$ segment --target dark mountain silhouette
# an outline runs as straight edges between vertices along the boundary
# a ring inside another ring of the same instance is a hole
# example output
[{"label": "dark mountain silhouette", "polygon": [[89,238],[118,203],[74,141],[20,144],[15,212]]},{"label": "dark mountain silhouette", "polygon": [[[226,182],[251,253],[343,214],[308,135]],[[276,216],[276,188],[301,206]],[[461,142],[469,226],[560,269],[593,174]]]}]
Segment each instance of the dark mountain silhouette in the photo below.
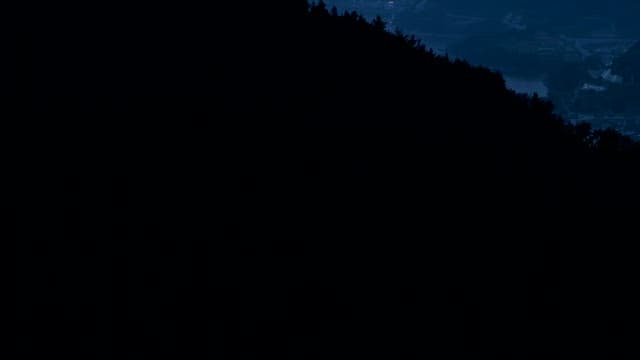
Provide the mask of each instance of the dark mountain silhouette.
[{"label": "dark mountain silhouette", "polygon": [[59,356],[67,358],[328,358],[466,358],[481,355],[521,358],[581,356],[626,358],[633,355],[637,300],[633,287],[636,270],[633,227],[638,205],[638,145],[614,131],[591,131],[587,125],[570,125],[552,113],[552,104],[508,91],[500,74],[432,54],[410,36],[387,33],[379,20],[370,24],[356,13],[337,14],[321,4],[308,8],[305,1],[198,5],[162,3],[67,6],[56,4],[30,9],[26,20],[16,16],[6,61],[12,66],[2,97],[5,188],[3,204],[8,209],[16,261],[16,358]]}]

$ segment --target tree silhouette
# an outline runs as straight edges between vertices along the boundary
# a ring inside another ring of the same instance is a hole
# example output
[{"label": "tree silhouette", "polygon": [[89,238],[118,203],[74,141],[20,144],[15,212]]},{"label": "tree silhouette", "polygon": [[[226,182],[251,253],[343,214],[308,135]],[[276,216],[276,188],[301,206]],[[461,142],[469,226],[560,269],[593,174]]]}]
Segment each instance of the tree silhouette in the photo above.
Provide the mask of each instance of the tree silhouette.
[{"label": "tree silhouette", "polygon": [[28,25],[30,44],[19,38],[21,76],[32,81],[20,91],[1,99],[5,132],[4,172],[9,181],[2,205],[8,208],[17,251],[16,330],[19,356],[39,358],[61,354],[66,357],[261,358],[274,355],[281,358],[417,358],[471,355],[545,357],[561,354],[610,356],[634,351],[637,297],[629,286],[637,273],[633,238],[640,195],[640,147],[617,132],[570,124],[553,113],[552,103],[507,90],[501,74],[427,51],[413,36],[387,32],[381,19],[369,22],[355,12],[339,15],[322,4],[299,2],[247,2],[111,7],[87,4],[88,17],[74,16],[61,5],[48,5]]},{"label": "tree silhouette", "polygon": [[373,29],[381,32],[385,30],[386,28],[386,24],[383,19],[379,16],[376,16],[372,22],[372,25]]}]

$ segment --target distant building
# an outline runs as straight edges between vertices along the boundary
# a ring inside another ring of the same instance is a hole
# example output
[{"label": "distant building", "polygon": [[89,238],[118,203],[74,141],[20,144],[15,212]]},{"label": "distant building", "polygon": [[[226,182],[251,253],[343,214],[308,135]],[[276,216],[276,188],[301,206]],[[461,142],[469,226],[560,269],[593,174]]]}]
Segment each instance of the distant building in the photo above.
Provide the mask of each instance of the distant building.
[{"label": "distant building", "polygon": [[601,92],[607,90],[607,88],[603,86],[586,83],[580,88],[580,90],[587,91],[592,91]]}]

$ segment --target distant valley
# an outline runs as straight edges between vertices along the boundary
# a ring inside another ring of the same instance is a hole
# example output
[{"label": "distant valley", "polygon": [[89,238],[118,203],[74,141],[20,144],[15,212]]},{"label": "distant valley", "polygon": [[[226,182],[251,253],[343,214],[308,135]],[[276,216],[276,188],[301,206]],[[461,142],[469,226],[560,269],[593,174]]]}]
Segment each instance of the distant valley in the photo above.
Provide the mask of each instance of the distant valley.
[{"label": "distant valley", "polygon": [[[585,1],[572,13],[571,2],[559,0],[554,12],[541,4],[554,2],[506,1],[483,2],[484,7],[477,6],[478,1],[378,0],[335,0],[327,2],[328,6],[336,6],[340,12],[355,10],[370,18],[380,14],[391,30],[398,29],[407,34],[413,34],[436,53],[462,59],[500,71],[504,76],[508,87],[516,91],[549,98],[555,103],[557,112],[572,122],[586,121],[596,128],[613,127],[627,135],[640,139],[640,110],[628,105],[629,97],[636,98],[640,93],[640,87],[627,86],[635,67],[640,68],[640,63],[626,58],[625,72],[627,76],[615,72],[623,72],[617,64],[629,51],[640,37],[640,28],[626,17],[639,6],[624,0],[612,0],[609,5],[620,4],[619,11],[609,6],[606,12],[600,8],[597,1]],[[556,16],[549,16],[550,10]]]}]

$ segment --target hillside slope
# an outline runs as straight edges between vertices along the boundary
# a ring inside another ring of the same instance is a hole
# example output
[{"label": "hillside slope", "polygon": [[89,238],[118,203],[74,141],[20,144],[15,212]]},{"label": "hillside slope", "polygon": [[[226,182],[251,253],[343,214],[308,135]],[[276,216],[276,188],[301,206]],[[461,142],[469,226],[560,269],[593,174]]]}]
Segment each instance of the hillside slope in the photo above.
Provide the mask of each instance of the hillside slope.
[{"label": "hillside slope", "polygon": [[244,6],[154,7],[154,17],[144,5],[123,13],[94,11],[95,17],[71,17],[66,30],[48,26],[67,12],[57,7],[15,37],[15,89],[3,97],[6,171],[11,184],[5,197],[16,242],[16,348],[22,358],[63,353],[66,358],[179,357],[263,358],[268,354],[286,358],[424,357],[429,356],[466,357],[479,354],[524,357],[623,355],[632,351],[637,298],[628,285],[637,272],[631,235],[624,235],[638,209],[638,145],[612,131],[591,132],[586,126],[572,126],[552,114],[551,104],[509,92],[500,74],[430,54],[409,37],[385,32],[380,22],[370,24],[356,14],[334,15],[320,5],[308,10],[304,1],[262,5],[251,12]]}]

